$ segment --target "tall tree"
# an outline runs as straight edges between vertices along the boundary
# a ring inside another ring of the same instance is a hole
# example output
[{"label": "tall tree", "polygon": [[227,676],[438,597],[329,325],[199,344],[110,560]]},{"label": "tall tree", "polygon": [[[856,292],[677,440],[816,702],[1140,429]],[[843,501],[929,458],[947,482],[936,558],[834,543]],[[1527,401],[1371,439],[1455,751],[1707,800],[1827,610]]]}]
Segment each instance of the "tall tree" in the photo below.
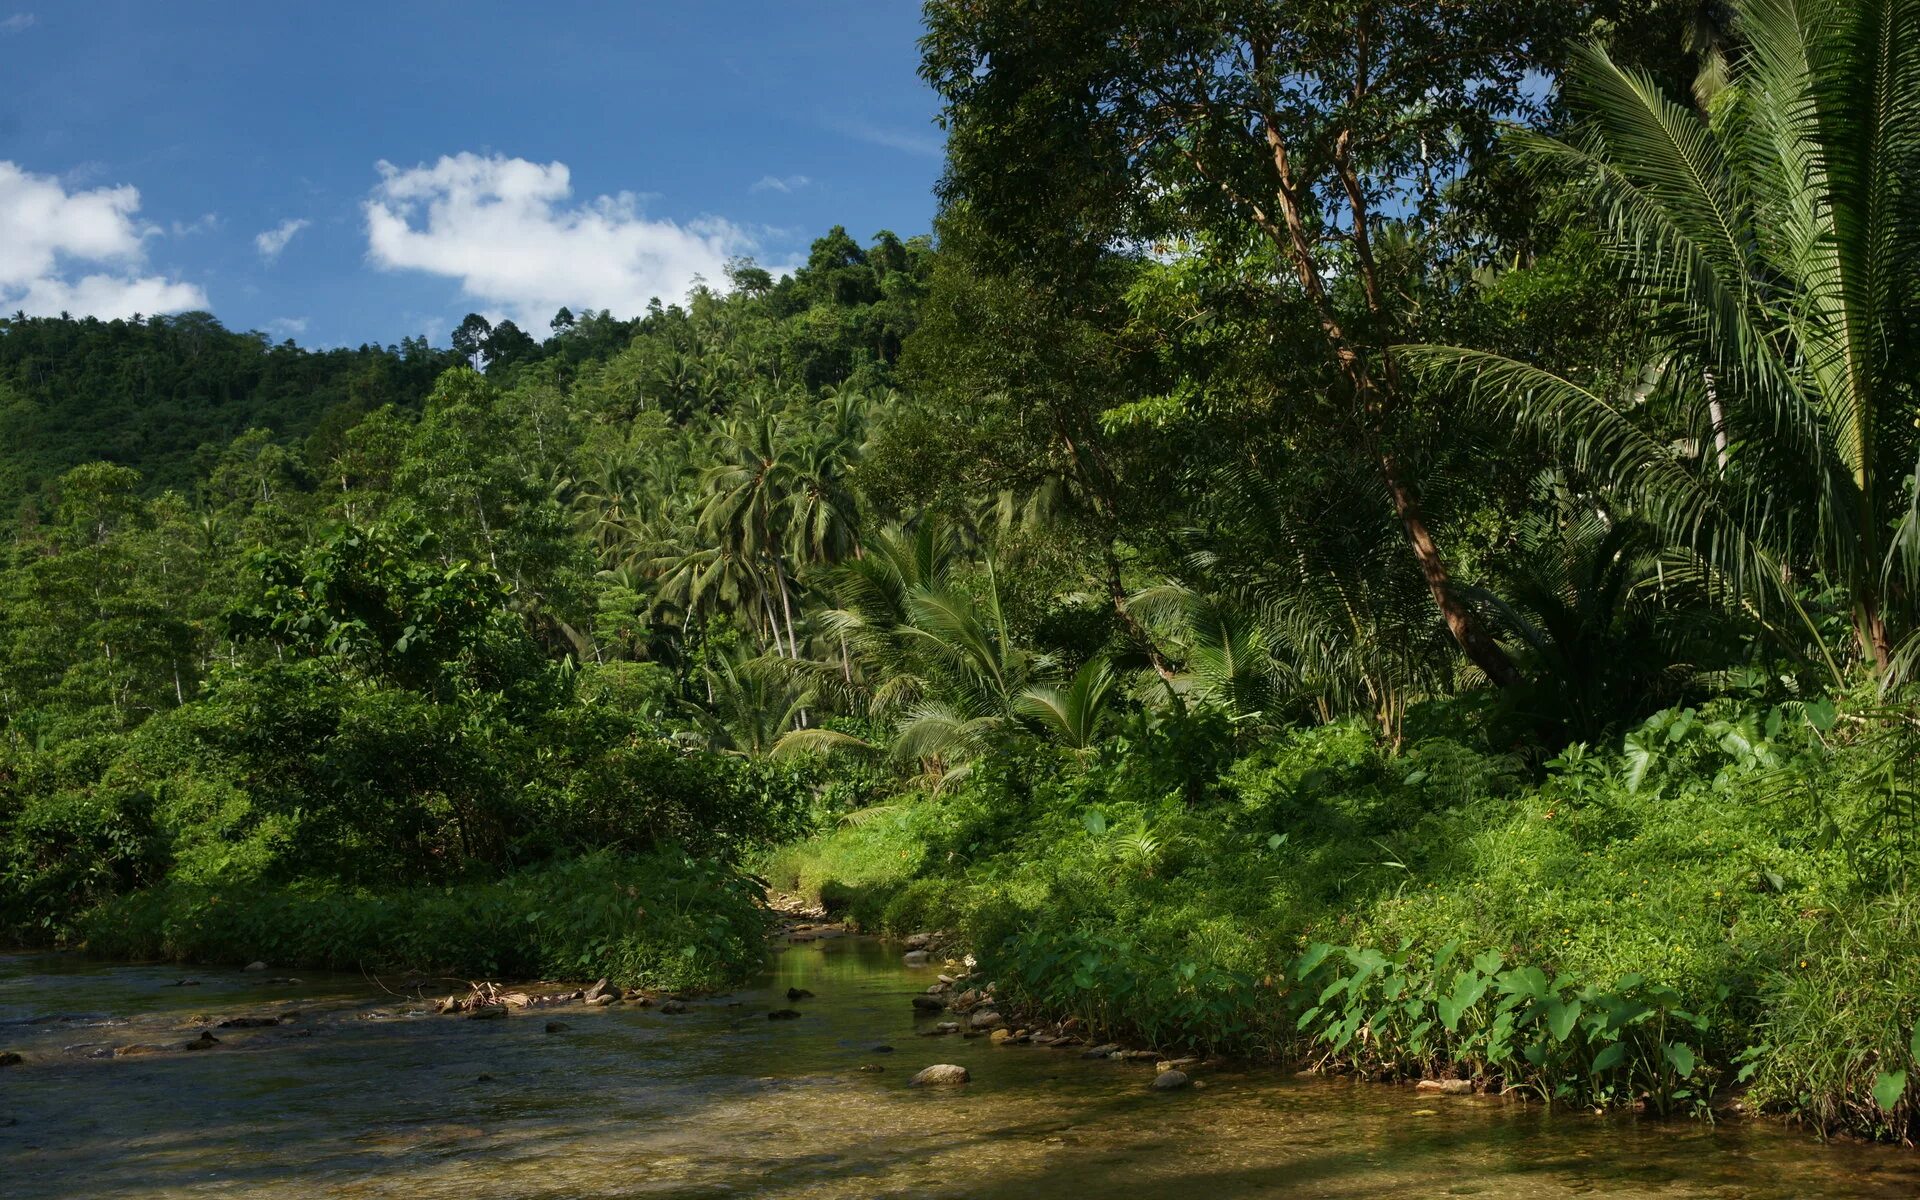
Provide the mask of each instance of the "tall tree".
[{"label": "tall tree", "polygon": [[[1415,361],[1451,368],[1570,452],[1576,464],[1610,482],[1681,543],[1698,551],[1752,596],[1775,595],[1807,569],[1846,592],[1860,654],[1884,680],[1920,662],[1920,515],[1911,475],[1920,447],[1914,331],[1920,312],[1920,84],[1920,3],[1915,0],[1746,0],[1735,8],[1747,52],[1708,119],[1596,47],[1584,53],[1570,79],[1572,99],[1587,121],[1572,141],[1521,135],[1516,145],[1539,166],[1573,177],[1590,196],[1616,262],[1659,323],[1653,351],[1664,385],[1651,412],[1641,396],[1614,397],[1527,363],[1491,353],[1431,348],[1413,352]],[[1901,634],[1916,637],[1902,655]]]},{"label": "tall tree", "polygon": [[[1294,280],[1324,346],[1347,417],[1333,436],[1353,438],[1371,460],[1428,589],[1460,648],[1495,682],[1514,683],[1519,674],[1455,587],[1395,435],[1411,414],[1413,397],[1390,354],[1408,326],[1397,278],[1440,252],[1436,230],[1444,190],[1490,148],[1499,121],[1533,114],[1529,73],[1552,65],[1566,41],[1594,19],[1592,5],[1513,0],[1417,5],[1360,0],[1305,5],[1267,0],[1132,0],[1094,5],[1055,5],[1032,0],[931,0],[922,72],[945,98],[950,160],[942,195],[1067,271],[1117,242],[1192,246],[1243,258],[1252,274],[1283,271]],[[1414,230],[1412,261],[1394,263],[1379,245],[1389,223]]]}]

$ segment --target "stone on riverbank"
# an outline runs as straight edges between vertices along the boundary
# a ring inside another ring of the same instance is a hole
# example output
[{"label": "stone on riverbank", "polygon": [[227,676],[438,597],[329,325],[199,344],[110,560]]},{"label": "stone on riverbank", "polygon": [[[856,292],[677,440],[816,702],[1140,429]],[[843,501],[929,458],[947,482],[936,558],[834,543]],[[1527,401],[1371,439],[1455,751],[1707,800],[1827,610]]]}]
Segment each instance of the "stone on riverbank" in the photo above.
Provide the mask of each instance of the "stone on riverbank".
[{"label": "stone on riverbank", "polygon": [[921,994],[912,997],[912,1005],[916,1010],[926,1012],[938,1012],[943,1011],[947,1008],[947,1004],[937,997]]},{"label": "stone on riverbank", "polygon": [[1169,1069],[1158,1074],[1150,1085],[1154,1091],[1171,1091],[1188,1087],[1193,1082],[1187,1074],[1179,1070]]},{"label": "stone on riverbank", "polygon": [[909,1086],[940,1086],[964,1084],[970,1082],[970,1075],[966,1068],[952,1064],[936,1064],[923,1069],[914,1075],[909,1082]]},{"label": "stone on riverbank", "polygon": [[499,1019],[504,1018],[508,1015],[508,1006],[502,1003],[483,1005],[475,1008],[466,1014],[467,1020]]},{"label": "stone on riverbank", "polygon": [[972,1014],[969,1020],[970,1027],[975,1030],[989,1030],[996,1029],[1004,1025],[1004,1018],[997,1012],[990,1010],[982,1010]]},{"label": "stone on riverbank", "polygon": [[1422,1079],[1416,1085],[1416,1091],[1438,1093],[1444,1095],[1470,1095],[1474,1089],[1471,1081],[1458,1079],[1438,1080]]},{"label": "stone on riverbank", "polygon": [[267,962],[257,960],[245,966],[243,970],[247,972],[261,972],[269,969]]}]

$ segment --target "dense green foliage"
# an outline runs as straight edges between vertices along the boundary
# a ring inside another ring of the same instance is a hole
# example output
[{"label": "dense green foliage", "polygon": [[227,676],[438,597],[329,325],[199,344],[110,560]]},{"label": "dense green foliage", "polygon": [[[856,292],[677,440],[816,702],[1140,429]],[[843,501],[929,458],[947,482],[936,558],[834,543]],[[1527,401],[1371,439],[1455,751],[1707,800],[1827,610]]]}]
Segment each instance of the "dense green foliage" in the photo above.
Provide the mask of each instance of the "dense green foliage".
[{"label": "dense green foliage", "polygon": [[752,868],[875,925],[958,927],[1009,1000],[1154,1043],[1300,1058],[1380,1078],[1455,1071],[1570,1103],[1702,1112],[1730,1098],[1894,1140],[1920,1134],[1913,938],[1920,540],[1914,320],[1920,300],[1920,4],[1915,1],[1408,5],[931,0],[923,64],[951,135],[937,239],[828,233],[790,276],[735,262],[726,283],[628,319],[561,310],[545,338],[469,316],[446,354],[419,345],[311,355],[186,319],[0,324],[1,501],[22,503],[0,572],[0,930],[112,952],[714,983],[755,965]]}]

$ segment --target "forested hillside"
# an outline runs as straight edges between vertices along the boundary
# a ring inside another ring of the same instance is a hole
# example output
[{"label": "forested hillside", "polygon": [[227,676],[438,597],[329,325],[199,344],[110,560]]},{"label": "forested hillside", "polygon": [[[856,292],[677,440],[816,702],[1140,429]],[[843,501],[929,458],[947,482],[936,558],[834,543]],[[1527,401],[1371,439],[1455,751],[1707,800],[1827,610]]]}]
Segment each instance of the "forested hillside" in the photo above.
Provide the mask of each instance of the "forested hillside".
[{"label": "forested hillside", "polygon": [[1729,1098],[1895,1141],[1920,1134],[1920,952],[1914,939],[1920,648],[1920,243],[1920,5],[1878,4],[1327,6],[1220,4],[932,0],[922,50],[951,138],[933,236],[826,234],[790,276],[737,260],[724,283],[630,317],[561,311],[540,334],[471,316],[451,343],[313,353],[222,330],[208,318],[0,322],[0,500],[18,509],[0,580],[0,930],[112,952],[718,985],[758,961],[761,886],[801,892],[876,928],[955,930],[1012,1004],[1160,1046],[1283,1058],[1384,1079],[1449,1072],[1567,1103],[1706,1113]]}]

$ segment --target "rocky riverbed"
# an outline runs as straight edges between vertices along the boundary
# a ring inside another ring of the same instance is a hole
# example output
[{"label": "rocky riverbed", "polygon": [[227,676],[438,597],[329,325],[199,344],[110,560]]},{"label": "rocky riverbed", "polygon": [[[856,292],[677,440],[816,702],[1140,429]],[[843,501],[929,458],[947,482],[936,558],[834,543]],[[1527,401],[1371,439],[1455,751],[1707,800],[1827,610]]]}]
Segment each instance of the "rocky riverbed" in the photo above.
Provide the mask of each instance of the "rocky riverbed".
[{"label": "rocky riverbed", "polygon": [[[64,956],[0,956],[0,1050],[20,1057],[0,1071],[0,1190],[11,1200],[82,1196],[445,1197],[709,1196],[1304,1196],[1475,1195],[1493,1197],[1884,1197],[1920,1195],[1920,1162],[1895,1150],[1821,1145],[1791,1131],[1553,1114],[1491,1098],[1297,1078],[1228,1063],[1185,1062],[1017,1019],[940,947],[879,942],[801,919],[779,941],[764,979],[730,996],[634,995],[585,982],[473,988],[463,980],[376,980],[301,972],[102,964]],[[926,996],[944,1000],[938,1012],[915,1007]]]}]

